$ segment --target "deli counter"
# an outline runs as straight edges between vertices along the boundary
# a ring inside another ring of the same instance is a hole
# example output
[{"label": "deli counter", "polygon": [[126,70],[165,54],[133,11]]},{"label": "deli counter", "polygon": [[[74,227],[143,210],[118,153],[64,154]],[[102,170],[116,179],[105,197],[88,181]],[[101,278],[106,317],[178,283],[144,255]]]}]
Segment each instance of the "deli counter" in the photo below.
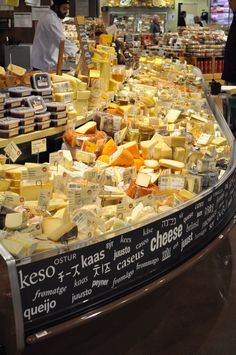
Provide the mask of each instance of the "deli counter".
[{"label": "deli counter", "polygon": [[[226,296],[229,279],[221,279],[217,264],[225,264],[225,272],[230,279],[232,263],[228,261],[231,254],[229,240],[233,240],[232,232],[235,228],[236,194],[236,148],[234,138],[224,119],[205,90],[207,102],[231,148],[229,163],[225,172],[216,184],[185,203],[155,217],[129,225],[103,235],[103,239],[95,244],[81,243],[79,245],[65,244],[58,249],[16,259],[0,244],[0,267],[1,271],[0,296],[0,342],[3,354],[40,354],[44,351],[51,354],[64,354],[67,350],[74,354],[112,354],[145,354],[148,348],[150,354],[182,354],[186,351],[195,350],[200,339],[196,336],[191,343],[183,340],[180,330],[188,331],[181,322],[181,317],[190,317],[203,326],[204,322],[194,305],[206,298],[213,290],[209,285],[221,285],[222,298]],[[192,304],[191,312],[185,313],[184,306]],[[217,315],[212,313],[207,319],[211,320]],[[203,338],[205,333],[199,327],[199,333]],[[213,308],[219,312],[217,301]],[[173,336],[173,344],[167,340]],[[190,320],[191,328],[194,322]]]}]

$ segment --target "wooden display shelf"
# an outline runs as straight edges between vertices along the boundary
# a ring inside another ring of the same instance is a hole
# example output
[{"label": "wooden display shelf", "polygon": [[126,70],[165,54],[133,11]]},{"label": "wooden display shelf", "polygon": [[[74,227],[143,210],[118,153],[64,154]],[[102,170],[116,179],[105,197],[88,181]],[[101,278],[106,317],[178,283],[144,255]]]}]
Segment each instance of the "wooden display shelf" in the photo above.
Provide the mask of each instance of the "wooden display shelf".
[{"label": "wooden display shelf", "polygon": [[[19,135],[15,137],[7,138],[9,139],[0,138],[0,148],[4,148],[5,147],[12,141],[13,141],[17,144],[21,144],[39,139],[48,137],[56,135],[61,133],[65,131],[66,127],[66,124],[65,126],[48,128],[48,129],[37,131],[31,133]],[[85,123],[90,120],[90,116],[83,117],[85,116],[78,116],[75,125],[77,127]]]}]

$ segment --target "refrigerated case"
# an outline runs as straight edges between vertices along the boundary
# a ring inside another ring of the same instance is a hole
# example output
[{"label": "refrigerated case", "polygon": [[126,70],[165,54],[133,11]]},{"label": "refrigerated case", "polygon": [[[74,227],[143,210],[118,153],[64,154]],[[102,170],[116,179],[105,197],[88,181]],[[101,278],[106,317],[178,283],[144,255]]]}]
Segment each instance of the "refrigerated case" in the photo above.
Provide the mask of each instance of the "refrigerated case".
[{"label": "refrigerated case", "polygon": [[210,23],[212,24],[216,24],[220,26],[225,26],[229,25],[232,21],[233,17],[233,14],[231,10],[230,9],[228,0],[211,0],[210,3]]},{"label": "refrigerated case", "polygon": [[[208,95],[206,93],[208,102],[232,149],[230,163],[226,172],[216,185],[189,201],[160,216],[118,230],[112,234],[107,234],[103,241],[93,245],[82,244],[75,246],[65,245],[59,249],[25,258],[16,260],[0,245],[0,268],[1,272],[0,293],[0,344],[3,344],[7,355],[51,353],[59,355],[70,349],[71,354],[79,353],[89,355],[95,348],[97,354],[119,354],[125,343],[114,349],[114,345],[119,341],[119,330],[128,324],[132,324],[129,334],[133,334],[129,340],[130,355],[134,353],[139,341],[132,331],[138,328],[145,330],[141,314],[147,316],[147,297],[149,297],[149,306],[154,309],[168,307],[165,303],[165,285],[180,276],[176,283],[182,282],[182,274],[201,262],[202,258],[207,255],[223,240],[228,236],[235,223],[234,217],[236,209],[236,150],[235,141],[227,125]],[[165,314],[161,312],[155,315],[150,313],[147,328],[156,327],[158,322],[165,322]],[[174,292],[171,297],[172,305],[177,305]],[[168,337],[167,329],[164,335]],[[158,296],[154,297],[155,292]]]}]

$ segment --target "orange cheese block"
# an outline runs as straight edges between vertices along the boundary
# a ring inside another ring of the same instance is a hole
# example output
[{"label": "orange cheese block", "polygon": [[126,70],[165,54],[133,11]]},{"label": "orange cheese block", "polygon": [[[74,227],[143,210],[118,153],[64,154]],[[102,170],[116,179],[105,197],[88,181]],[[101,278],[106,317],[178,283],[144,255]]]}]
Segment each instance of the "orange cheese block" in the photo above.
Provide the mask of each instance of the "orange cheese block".
[{"label": "orange cheese block", "polygon": [[92,121],[90,121],[80,127],[76,129],[76,132],[80,134],[94,134],[96,132],[97,126],[96,122]]},{"label": "orange cheese block", "polygon": [[110,165],[111,166],[129,166],[133,165],[134,161],[132,154],[126,149],[122,148],[123,149],[119,149],[111,156]]},{"label": "orange cheese block", "polygon": [[63,138],[65,142],[66,143],[72,147],[75,147],[76,145],[76,139],[78,135],[75,131],[76,130],[69,130],[64,133]]},{"label": "orange cheese block", "polygon": [[144,162],[143,158],[140,157],[139,159],[134,159],[134,164],[136,168],[137,173],[144,164]]},{"label": "orange cheese block", "polygon": [[138,198],[155,193],[159,193],[159,191],[158,187],[154,184],[150,184],[149,187],[145,187],[139,186],[134,182],[136,181],[132,181],[127,190],[126,193],[130,198],[134,199]]},{"label": "orange cheese block", "polygon": [[129,142],[121,146],[126,149],[132,154],[133,158],[138,159],[140,158],[139,150],[138,145],[136,141],[131,141],[133,142]]},{"label": "orange cheese block", "polygon": [[108,164],[110,163],[110,156],[106,155],[101,155],[97,160],[101,161]]},{"label": "orange cheese block", "polygon": [[117,151],[118,148],[116,144],[113,139],[110,139],[105,145],[102,151],[102,155],[106,155],[110,156]]}]

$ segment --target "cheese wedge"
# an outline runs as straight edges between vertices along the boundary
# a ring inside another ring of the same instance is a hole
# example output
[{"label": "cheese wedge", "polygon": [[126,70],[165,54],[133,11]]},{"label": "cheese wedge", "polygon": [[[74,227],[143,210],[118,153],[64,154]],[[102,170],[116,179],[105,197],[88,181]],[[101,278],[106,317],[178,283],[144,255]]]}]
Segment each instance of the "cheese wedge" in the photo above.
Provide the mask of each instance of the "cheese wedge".
[{"label": "cheese wedge", "polygon": [[102,151],[102,155],[110,156],[117,151],[118,148],[116,144],[113,139],[110,139],[104,146],[103,150]]},{"label": "cheese wedge", "polygon": [[186,143],[186,137],[184,136],[166,136],[168,137],[164,137],[164,140],[166,144],[170,147],[184,147]]},{"label": "cheese wedge", "polygon": [[196,194],[191,192],[184,189],[183,189],[178,192],[179,196],[185,200],[189,200],[196,196]]},{"label": "cheese wedge", "polygon": [[122,147],[126,149],[132,154],[133,158],[138,159],[140,158],[139,150],[138,145],[136,141],[132,141],[122,145]]},{"label": "cheese wedge", "polygon": [[136,179],[136,184],[143,187],[148,187],[151,181],[151,176],[150,176],[147,174],[140,172],[139,172]]},{"label": "cheese wedge", "polygon": [[167,159],[163,159],[159,160],[159,163],[161,167],[163,167],[175,170],[180,170],[184,169],[185,165],[184,163],[178,161]]},{"label": "cheese wedge", "polygon": [[211,143],[212,144],[218,146],[222,146],[227,145],[227,141],[226,138],[222,137],[216,137],[218,138],[214,138]]},{"label": "cheese wedge", "polygon": [[96,155],[93,153],[85,152],[77,150],[76,149],[75,159],[78,161],[80,161],[87,164],[90,164],[94,163],[96,159]]},{"label": "cheese wedge", "polygon": [[179,110],[174,109],[170,109],[167,114],[166,117],[167,122],[170,123],[174,123],[178,121],[176,120],[178,120],[181,113],[181,111]]},{"label": "cheese wedge", "polygon": [[123,148],[122,148],[120,149],[119,149],[111,156],[110,163],[111,166],[129,166],[133,165],[134,160],[132,154],[127,150]]},{"label": "cheese wedge", "polygon": [[134,159],[134,164],[136,168],[137,173],[141,168],[143,166],[144,162],[143,158],[139,158],[141,159]]},{"label": "cheese wedge", "polygon": [[90,121],[80,127],[76,129],[76,132],[80,134],[92,134],[96,133],[97,127],[97,126],[96,122],[92,121]]},{"label": "cheese wedge", "polygon": [[177,147],[174,149],[174,153],[173,156],[174,160],[182,162],[185,162],[186,152],[185,148],[181,147]]},{"label": "cheese wedge", "polygon": [[16,240],[11,240],[10,238],[6,238],[1,240],[1,244],[14,256],[20,259],[24,257],[25,257],[25,249],[23,245],[19,242],[14,241]]},{"label": "cheese wedge", "polygon": [[44,218],[42,223],[43,233],[51,240],[55,241],[59,241],[63,235],[71,230],[74,226],[70,221],[66,222],[61,218],[53,217],[46,217],[48,218]]}]

